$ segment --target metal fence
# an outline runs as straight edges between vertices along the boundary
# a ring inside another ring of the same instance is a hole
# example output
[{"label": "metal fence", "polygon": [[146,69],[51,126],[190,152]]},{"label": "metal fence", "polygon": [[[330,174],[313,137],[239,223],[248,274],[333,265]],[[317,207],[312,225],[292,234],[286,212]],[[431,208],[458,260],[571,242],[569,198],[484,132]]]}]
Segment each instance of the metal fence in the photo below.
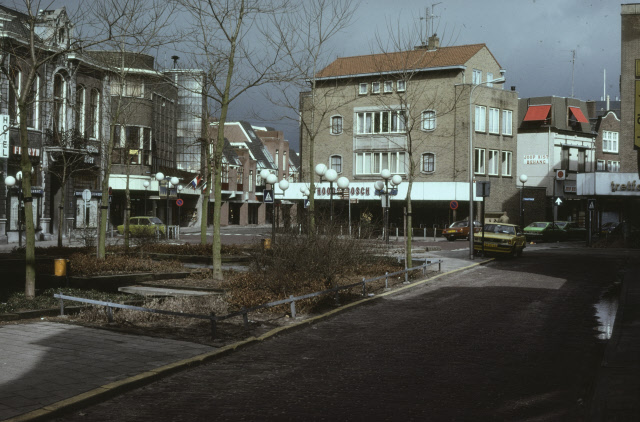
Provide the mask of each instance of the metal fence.
[{"label": "metal fence", "polygon": [[339,291],[362,286],[362,296],[366,297],[367,293],[366,288],[367,284],[378,280],[385,279],[385,288],[389,288],[389,278],[404,274],[406,283],[408,280],[408,273],[412,271],[421,270],[423,275],[426,275],[427,267],[434,265],[438,265],[438,272],[441,271],[442,260],[431,261],[427,259],[424,264],[399,271],[368,279],[364,278],[359,282],[346,285],[337,286],[333,288],[300,296],[296,296],[290,295],[289,298],[263,304],[248,308],[242,308],[241,310],[222,316],[216,316],[214,312],[209,315],[192,314],[147,308],[75,297],[58,294],[54,294],[54,298],[60,299],[60,315],[64,315],[64,300],[72,301],[102,306],[106,307],[108,321],[113,323],[113,315],[112,308],[126,309],[159,314],[207,320],[211,321],[211,332],[212,338],[215,338],[217,329],[216,322],[239,316],[243,317],[245,327],[248,327],[248,313],[281,305],[290,304],[291,315],[292,319],[296,317],[296,302],[306,299],[328,294],[335,294],[337,303]]}]

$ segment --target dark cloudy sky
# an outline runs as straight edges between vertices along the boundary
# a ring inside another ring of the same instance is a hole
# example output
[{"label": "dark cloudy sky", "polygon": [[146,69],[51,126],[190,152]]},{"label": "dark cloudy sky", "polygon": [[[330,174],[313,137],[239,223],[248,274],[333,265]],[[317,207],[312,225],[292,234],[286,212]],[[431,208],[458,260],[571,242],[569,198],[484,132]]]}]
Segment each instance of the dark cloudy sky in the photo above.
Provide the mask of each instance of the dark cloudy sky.
[{"label": "dark cloudy sky", "polygon": [[[572,72],[574,97],[585,100],[599,100],[604,96],[606,68],[606,93],[613,100],[619,97],[620,53],[620,0],[450,0],[432,1],[405,0],[393,2],[388,0],[363,0],[352,24],[344,33],[337,37],[333,57],[375,53],[376,43],[374,39],[377,31],[383,37],[389,24],[425,25],[425,8],[433,9],[433,24],[443,46],[479,43],[485,43],[502,66],[507,71],[505,89],[515,86],[520,98],[551,95],[572,96]],[[273,125],[283,128],[288,139],[297,147],[298,130],[294,125],[275,121]]]}]

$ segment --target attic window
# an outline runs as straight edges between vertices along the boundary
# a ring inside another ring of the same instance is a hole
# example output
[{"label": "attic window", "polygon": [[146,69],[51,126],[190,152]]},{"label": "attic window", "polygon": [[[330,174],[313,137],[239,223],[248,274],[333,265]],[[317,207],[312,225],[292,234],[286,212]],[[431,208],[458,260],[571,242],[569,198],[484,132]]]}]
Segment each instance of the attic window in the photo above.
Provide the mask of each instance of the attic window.
[{"label": "attic window", "polygon": [[526,114],[523,121],[543,121],[547,119],[549,115],[551,109],[551,105],[539,105],[535,106],[529,106]]},{"label": "attic window", "polygon": [[569,107],[570,114],[574,117],[577,122],[584,123],[589,123],[589,122],[586,118],[579,107]]}]

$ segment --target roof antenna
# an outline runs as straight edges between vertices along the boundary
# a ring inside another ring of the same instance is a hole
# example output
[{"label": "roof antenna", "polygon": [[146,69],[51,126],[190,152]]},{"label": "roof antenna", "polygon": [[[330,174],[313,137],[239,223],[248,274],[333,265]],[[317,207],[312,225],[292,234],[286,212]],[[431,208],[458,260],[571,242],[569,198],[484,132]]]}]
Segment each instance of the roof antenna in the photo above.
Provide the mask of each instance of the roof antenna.
[{"label": "roof antenna", "polygon": [[173,55],[175,56],[171,56],[171,58],[173,61],[174,62],[173,67],[175,70],[177,67],[177,63],[179,59],[179,56]]}]

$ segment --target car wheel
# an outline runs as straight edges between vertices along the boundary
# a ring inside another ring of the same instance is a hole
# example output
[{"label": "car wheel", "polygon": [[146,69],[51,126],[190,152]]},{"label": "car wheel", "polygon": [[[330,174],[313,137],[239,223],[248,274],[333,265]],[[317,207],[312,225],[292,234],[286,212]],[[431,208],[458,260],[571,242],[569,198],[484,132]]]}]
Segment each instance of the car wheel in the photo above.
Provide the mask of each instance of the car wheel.
[{"label": "car wheel", "polygon": [[448,236],[450,237],[446,237],[448,241],[453,241],[456,239],[452,236]]},{"label": "car wheel", "polygon": [[514,258],[518,257],[519,255],[517,246],[514,246],[511,252],[511,256]]}]

